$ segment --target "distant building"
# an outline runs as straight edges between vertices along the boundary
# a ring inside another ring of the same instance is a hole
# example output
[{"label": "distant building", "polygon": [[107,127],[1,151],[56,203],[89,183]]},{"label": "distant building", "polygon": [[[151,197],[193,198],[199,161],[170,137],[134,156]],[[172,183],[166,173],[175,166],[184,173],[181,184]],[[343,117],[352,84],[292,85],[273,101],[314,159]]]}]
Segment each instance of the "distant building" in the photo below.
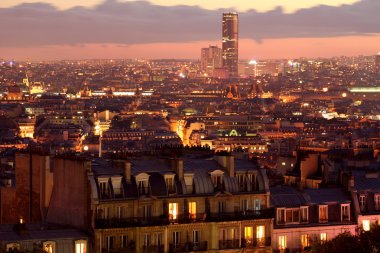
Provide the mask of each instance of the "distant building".
[{"label": "distant building", "polygon": [[223,66],[227,68],[231,76],[238,76],[238,13],[223,13],[222,41],[222,52]]},{"label": "distant building", "polygon": [[201,51],[201,70],[209,75],[213,74],[212,73],[215,68],[220,68],[222,65],[222,53],[221,49],[217,46],[210,46],[207,48],[202,48]]},{"label": "distant building", "polygon": [[380,53],[376,55],[375,58],[375,69],[377,73],[380,73]]}]

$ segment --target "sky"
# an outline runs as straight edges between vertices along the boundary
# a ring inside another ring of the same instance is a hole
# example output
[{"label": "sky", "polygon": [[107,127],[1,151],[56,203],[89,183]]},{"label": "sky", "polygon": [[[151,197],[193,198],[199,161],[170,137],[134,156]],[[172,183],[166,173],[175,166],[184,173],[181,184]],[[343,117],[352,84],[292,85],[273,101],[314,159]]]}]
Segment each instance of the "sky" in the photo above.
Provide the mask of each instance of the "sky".
[{"label": "sky", "polygon": [[221,21],[223,12],[234,11],[239,12],[239,59],[255,59],[341,56],[372,55],[380,51],[380,14],[380,0],[374,0],[219,0],[104,0],[0,0],[0,59],[33,60],[83,59],[108,58],[178,58],[199,59],[200,49],[212,45],[221,45]]}]

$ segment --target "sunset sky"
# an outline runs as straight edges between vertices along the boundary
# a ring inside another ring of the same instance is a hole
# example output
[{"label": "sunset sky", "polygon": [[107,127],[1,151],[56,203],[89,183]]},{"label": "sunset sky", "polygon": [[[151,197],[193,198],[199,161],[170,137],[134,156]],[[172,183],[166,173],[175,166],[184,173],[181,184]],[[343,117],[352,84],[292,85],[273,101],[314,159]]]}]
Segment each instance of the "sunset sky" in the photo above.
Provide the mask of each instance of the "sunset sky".
[{"label": "sunset sky", "polygon": [[212,44],[221,46],[221,14],[226,11],[239,11],[240,59],[286,58],[309,57],[351,56],[360,54],[371,55],[380,51],[380,17],[377,12],[380,8],[380,0],[242,0],[238,1],[222,0],[153,0],[149,1],[113,0],[102,1],[97,0],[0,0],[0,58],[26,60],[117,58],[189,58],[196,59],[200,57],[200,48]]}]

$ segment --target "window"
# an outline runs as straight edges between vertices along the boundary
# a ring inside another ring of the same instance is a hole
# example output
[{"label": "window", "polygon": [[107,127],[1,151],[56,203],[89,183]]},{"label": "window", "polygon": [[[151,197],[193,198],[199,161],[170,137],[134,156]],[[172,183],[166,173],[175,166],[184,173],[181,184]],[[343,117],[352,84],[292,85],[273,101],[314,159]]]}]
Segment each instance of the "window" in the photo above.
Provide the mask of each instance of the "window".
[{"label": "window", "polygon": [[300,211],[297,207],[297,209],[286,209],[285,216],[286,214],[285,218],[285,222],[288,223],[295,223],[300,222]]},{"label": "window", "polygon": [[83,240],[77,240],[79,241],[75,241],[75,253],[85,253],[87,252],[86,248],[87,250],[87,241]]},{"label": "window", "polygon": [[6,246],[6,248],[7,252],[11,250],[20,250],[20,244],[18,243],[8,243]]},{"label": "window", "polygon": [[285,222],[285,210],[284,208],[280,208],[278,209],[277,210],[277,224],[284,224]]},{"label": "window", "polygon": [[155,233],[154,236],[154,241],[155,245],[160,246],[161,246],[163,242],[162,239],[162,233]]},{"label": "window", "polygon": [[279,250],[285,250],[287,247],[287,237],[284,235],[280,236],[279,235],[278,242],[278,246]]},{"label": "window", "polygon": [[193,234],[192,232],[193,236],[192,241],[194,246],[199,246],[200,238],[200,231],[196,230],[193,230]]},{"label": "window", "polygon": [[172,242],[175,248],[179,247],[180,243],[180,232],[178,231],[174,231],[173,234]]},{"label": "window", "polygon": [[142,214],[144,219],[146,220],[150,219],[152,214],[152,210],[151,205],[143,205],[143,212]]},{"label": "window", "polygon": [[328,206],[326,205],[322,205],[324,206],[319,206],[319,222],[328,222]]},{"label": "window", "polygon": [[265,227],[263,226],[257,226],[256,229],[256,233],[257,245],[260,246],[264,246],[265,244]]},{"label": "window", "polygon": [[108,236],[107,235],[106,240],[107,249],[110,250],[114,249],[114,236]]},{"label": "window", "polygon": [[244,212],[248,210],[249,210],[248,204],[248,200],[247,199],[243,199],[241,202],[241,210]]},{"label": "window", "polygon": [[146,247],[150,246],[151,239],[151,235],[149,234],[144,234],[144,245],[142,246]]},{"label": "window", "polygon": [[375,207],[376,211],[380,211],[380,194],[375,194],[374,197]]},{"label": "window", "polygon": [[327,240],[327,233],[321,233],[320,236],[320,241],[322,242],[326,242]]},{"label": "window", "polygon": [[308,207],[302,207],[300,208],[301,218],[301,222],[308,222]]},{"label": "window", "polygon": [[253,239],[253,228],[251,227],[245,227],[244,230],[244,237],[246,244],[246,245],[250,245],[254,242],[252,241]]},{"label": "window", "polygon": [[178,203],[169,203],[169,220],[176,220],[178,217]]},{"label": "window", "polygon": [[196,202],[190,202],[188,203],[189,211],[189,218],[192,219],[196,219]]},{"label": "window", "polygon": [[139,195],[146,195],[150,192],[148,190],[149,188],[149,181],[147,180],[140,180],[142,181],[138,181],[138,191]]},{"label": "window", "polygon": [[127,235],[121,235],[120,238],[120,248],[122,249],[127,248],[128,243],[128,239]]},{"label": "window", "polygon": [[174,176],[171,176],[165,175],[165,180],[167,188],[167,190],[169,194],[175,193],[175,187],[174,180]]},{"label": "window", "polygon": [[310,238],[308,234],[305,234],[301,235],[301,244],[303,250],[305,247],[309,247],[310,245]]},{"label": "window", "polygon": [[214,185],[215,188],[221,189],[222,187],[222,175],[213,175],[212,177],[212,181]]},{"label": "window", "polygon": [[219,214],[223,214],[225,209],[225,202],[223,201],[219,201],[218,204],[218,210]]},{"label": "window", "polygon": [[219,238],[222,242],[223,241],[227,240],[227,233],[226,229],[220,229],[220,234]]},{"label": "window", "polygon": [[345,205],[341,205],[341,221],[349,221],[350,219],[350,204],[343,204]]},{"label": "window", "polygon": [[370,231],[370,221],[368,220],[363,220],[362,222],[363,230],[366,231]]},{"label": "window", "polygon": [[364,195],[360,195],[359,198],[359,203],[360,209],[361,211],[365,211],[366,205],[366,196]]},{"label": "window", "polygon": [[237,178],[239,186],[239,190],[242,191],[246,190],[244,189],[245,187],[245,175],[243,174],[237,174]]},{"label": "window", "polygon": [[99,186],[100,194],[101,198],[107,198],[108,196],[108,182],[106,181],[101,181],[99,182]]},{"label": "window", "polygon": [[55,242],[51,241],[45,241],[47,242],[43,242],[43,250],[47,253],[55,253]]},{"label": "window", "polygon": [[261,209],[261,200],[259,199],[254,199],[254,210],[256,211],[260,211]]},{"label": "window", "polygon": [[126,208],[123,206],[117,206],[116,210],[117,214],[117,218],[120,219],[126,218],[125,217],[125,212]]}]

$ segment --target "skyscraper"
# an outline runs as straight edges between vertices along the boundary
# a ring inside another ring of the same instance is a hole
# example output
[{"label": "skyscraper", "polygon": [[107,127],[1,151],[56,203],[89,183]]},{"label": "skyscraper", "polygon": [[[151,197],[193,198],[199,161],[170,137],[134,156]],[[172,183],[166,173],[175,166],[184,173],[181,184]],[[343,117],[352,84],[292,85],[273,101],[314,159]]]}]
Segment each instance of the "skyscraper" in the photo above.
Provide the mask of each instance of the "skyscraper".
[{"label": "skyscraper", "polygon": [[222,53],[223,65],[229,72],[231,76],[238,76],[238,13],[223,13],[222,32]]},{"label": "skyscraper", "polygon": [[201,51],[201,69],[208,74],[212,74],[214,69],[216,68],[220,68],[222,65],[222,56],[221,49],[217,46],[210,46],[207,48],[202,48]]}]

